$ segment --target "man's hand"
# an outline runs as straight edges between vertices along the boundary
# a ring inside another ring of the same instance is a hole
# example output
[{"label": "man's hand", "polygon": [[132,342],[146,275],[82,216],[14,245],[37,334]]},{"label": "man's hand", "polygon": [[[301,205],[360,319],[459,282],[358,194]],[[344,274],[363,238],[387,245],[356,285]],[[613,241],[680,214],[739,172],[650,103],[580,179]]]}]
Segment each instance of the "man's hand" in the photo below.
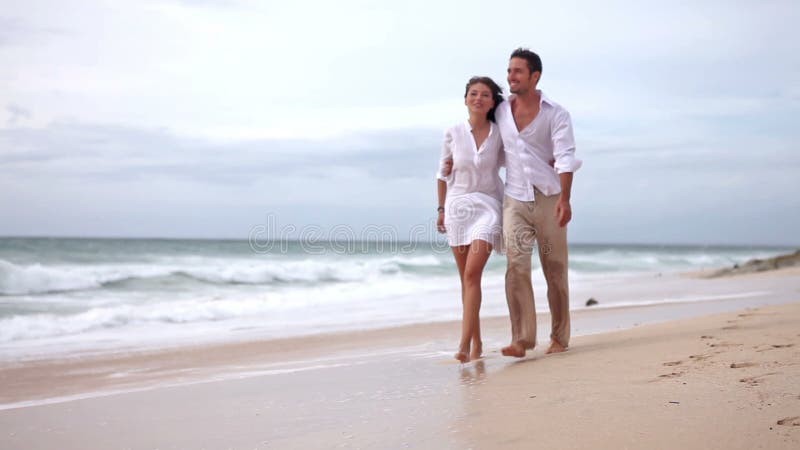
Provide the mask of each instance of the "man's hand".
[{"label": "man's hand", "polygon": [[564,227],[571,219],[572,215],[570,201],[560,196],[555,209],[556,218],[560,227]]},{"label": "man's hand", "polygon": [[442,171],[442,173],[445,177],[449,176],[452,172],[453,162],[452,158],[445,160]]}]

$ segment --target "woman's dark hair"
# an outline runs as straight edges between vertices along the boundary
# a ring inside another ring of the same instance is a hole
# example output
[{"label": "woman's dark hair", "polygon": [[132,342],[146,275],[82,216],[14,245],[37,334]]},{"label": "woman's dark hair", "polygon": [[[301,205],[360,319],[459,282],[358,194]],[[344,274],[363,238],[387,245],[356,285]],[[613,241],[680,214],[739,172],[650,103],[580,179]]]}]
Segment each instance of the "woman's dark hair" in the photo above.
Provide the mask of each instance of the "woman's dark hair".
[{"label": "woman's dark hair", "polygon": [[494,107],[487,112],[487,119],[495,123],[495,112],[497,108],[504,100],[502,93],[502,88],[489,77],[481,76],[475,76],[470,78],[466,85],[464,97],[466,98],[471,86],[478,83],[486,85],[490,89],[494,103]]},{"label": "woman's dark hair", "polygon": [[541,74],[542,70],[542,62],[540,56],[528,49],[524,48],[518,48],[513,51],[509,59],[514,58],[521,58],[526,60],[530,73],[531,74],[537,71]]}]

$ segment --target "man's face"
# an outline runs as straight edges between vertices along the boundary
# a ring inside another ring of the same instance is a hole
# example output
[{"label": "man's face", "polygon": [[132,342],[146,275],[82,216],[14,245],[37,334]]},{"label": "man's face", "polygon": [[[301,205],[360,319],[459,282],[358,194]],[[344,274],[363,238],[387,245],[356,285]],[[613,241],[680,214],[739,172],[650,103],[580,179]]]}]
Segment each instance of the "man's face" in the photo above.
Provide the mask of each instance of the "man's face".
[{"label": "man's face", "polygon": [[531,74],[526,60],[522,58],[510,58],[507,74],[507,80],[509,84],[510,92],[514,94],[523,94],[536,87],[539,77],[539,72],[535,72]]}]

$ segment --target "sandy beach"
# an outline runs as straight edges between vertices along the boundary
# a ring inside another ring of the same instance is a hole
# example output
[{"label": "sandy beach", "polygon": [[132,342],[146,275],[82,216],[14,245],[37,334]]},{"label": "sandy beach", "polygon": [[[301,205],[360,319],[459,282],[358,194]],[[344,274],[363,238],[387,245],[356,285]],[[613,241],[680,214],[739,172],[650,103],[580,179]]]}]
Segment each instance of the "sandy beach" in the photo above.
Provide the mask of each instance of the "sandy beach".
[{"label": "sandy beach", "polygon": [[[509,328],[505,316],[483,320],[485,358],[462,366],[451,359],[459,323],[448,322],[278,340],[177,348],[155,351],[91,355],[23,362],[8,362],[0,364],[0,449],[117,449],[394,448],[689,448],[799,448],[800,434],[800,270],[796,268],[701,281],[724,284],[731,292],[761,292],[729,300],[576,311],[573,315],[574,338],[568,353],[546,356],[540,347],[521,360],[502,357],[497,350],[506,343]],[[547,337],[549,316],[540,314],[540,341]],[[693,293],[700,281],[685,276],[685,290]],[[657,278],[649,288],[660,289]]]}]

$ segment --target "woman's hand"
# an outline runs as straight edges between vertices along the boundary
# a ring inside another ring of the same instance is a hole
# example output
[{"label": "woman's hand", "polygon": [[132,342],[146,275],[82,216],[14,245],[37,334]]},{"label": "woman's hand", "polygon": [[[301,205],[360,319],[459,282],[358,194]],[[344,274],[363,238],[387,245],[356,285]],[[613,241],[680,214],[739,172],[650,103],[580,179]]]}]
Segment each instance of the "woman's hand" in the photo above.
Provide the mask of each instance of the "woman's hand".
[{"label": "woman's hand", "polygon": [[445,212],[441,211],[438,213],[437,224],[437,231],[440,233],[444,233],[447,231],[446,230],[444,222],[444,213]]}]

